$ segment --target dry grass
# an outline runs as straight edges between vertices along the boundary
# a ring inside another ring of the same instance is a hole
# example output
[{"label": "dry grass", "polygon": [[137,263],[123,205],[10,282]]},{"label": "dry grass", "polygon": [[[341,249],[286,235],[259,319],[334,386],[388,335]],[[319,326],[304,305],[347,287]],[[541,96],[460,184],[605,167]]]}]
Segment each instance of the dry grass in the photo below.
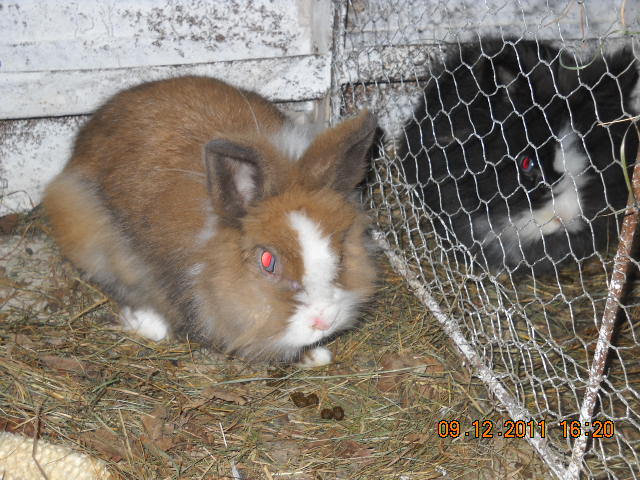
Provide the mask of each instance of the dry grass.
[{"label": "dry grass", "polygon": [[[463,367],[437,324],[385,264],[382,268],[380,292],[363,316],[361,326],[330,343],[337,362],[319,370],[299,370],[283,366],[251,365],[210,352],[190,342],[151,342],[120,331],[115,324],[117,309],[105,295],[81,279],[73,268],[61,260],[47,234],[47,226],[36,213],[23,218],[11,234],[0,237],[0,429],[18,431],[72,447],[106,460],[116,479],[192,479],[233,478],[256,479],[312,479],[547,478],[546,472],[524,439],[473,439],[472,420],[489,418],[500,425],[503,419],[479,383]],[[459,420],[470,437],[438,438],[435,425],[441,420]],[[290,396],[296,392],[318,395],[318,405],[297,408]],[[322,419],[322,410],[339,406],[345,411],[343,420]]]}]

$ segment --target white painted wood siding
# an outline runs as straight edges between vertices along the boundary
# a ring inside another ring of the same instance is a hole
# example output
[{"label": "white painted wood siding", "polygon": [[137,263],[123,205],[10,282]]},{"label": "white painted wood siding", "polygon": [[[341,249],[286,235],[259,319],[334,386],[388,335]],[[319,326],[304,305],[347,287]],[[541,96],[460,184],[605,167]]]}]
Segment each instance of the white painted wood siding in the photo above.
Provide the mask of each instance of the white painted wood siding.
[{"label": "white painted wood siding", "polygon": [[84,119],[109,97],[120,90],[145,81],[187,74],[209,75],[254,90],[277,102],[300,102],[298,109],[312,109],[323,101],[330,87],[333,6],[330,0],[22,0],[0,1],[0,121],[0,161],[0,215],[28,209],[38,203],[43,187],[62,167],[68,158],[75,132]]},{"label": "white painted wood siding", "polygon": [[331,40],[332,13],[330,0],[226,0],[222,1],[184,0],[21,0],[17,2],[0,2],[0,99],[0,119],[26,118],[85,114],[92,111],[114,92],[143,81],[189,73],[215,75],[250,88],[257,87],[260,92],[275,100],[290,101],[317,98],[326,92],[329,65],[327,57]]}]

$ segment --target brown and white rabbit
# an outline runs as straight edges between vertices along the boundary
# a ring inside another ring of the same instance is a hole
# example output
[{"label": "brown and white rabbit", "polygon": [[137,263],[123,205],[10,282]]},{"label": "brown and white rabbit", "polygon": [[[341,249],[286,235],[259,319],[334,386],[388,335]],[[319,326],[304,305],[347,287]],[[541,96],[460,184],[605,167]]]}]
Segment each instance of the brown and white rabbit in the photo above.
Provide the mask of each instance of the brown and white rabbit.
[{"label": "brown and white rabbit", "polygon": [[367,111],[325,131],[295,125],[264,97],[209,78],[191,76],[147,83],[117,94],[99,109],[80,131],[70,163],[46,189],[44,201],[54,235],[65,256],[120,303],[125,327],[157,340],[171,334],[189,338],[225,351],[258,360],[295,361],[319,366],[331,361],[331,353],[318,343],[353,324],[362,303],[374,292],[375,272],[367,230],[368,223],[357,202],[354,187],[364,179],[368,154],[377,120]]}]

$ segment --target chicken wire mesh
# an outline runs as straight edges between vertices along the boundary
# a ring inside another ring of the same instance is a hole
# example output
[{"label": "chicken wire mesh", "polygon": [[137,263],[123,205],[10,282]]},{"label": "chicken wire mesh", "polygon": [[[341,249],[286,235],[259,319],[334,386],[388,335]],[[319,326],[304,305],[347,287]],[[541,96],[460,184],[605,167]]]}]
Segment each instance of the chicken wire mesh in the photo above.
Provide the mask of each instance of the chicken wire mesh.
[{"label": "chicken wire mesh", "polygon": [[[332,113],[334,118],[367,105],[377,112],[383,132],[366,194],[382,245],[394,265],[438,318],[474,370],[513,419],[523,421],[526,428],[512,434],[528,439],[558,478],[639,478],[640,414],[640,292],[620,269],[631,261],[631,273],[638,265],[624,250],[619,258],[621,299],[609,294],[616,249],[631,185],[628,178],[638,149],[632,121],[636,114],[637,70],[635,32],[640,1],[605,2],[429,1],[356,0],[337,3],[333,77]],[[608,297],[611,322],[607,331],[602,320]],[[473,425],[461,425],[461,434],[480,435]],[[508,433],[504,425],[495,425],[493,435]]]}]

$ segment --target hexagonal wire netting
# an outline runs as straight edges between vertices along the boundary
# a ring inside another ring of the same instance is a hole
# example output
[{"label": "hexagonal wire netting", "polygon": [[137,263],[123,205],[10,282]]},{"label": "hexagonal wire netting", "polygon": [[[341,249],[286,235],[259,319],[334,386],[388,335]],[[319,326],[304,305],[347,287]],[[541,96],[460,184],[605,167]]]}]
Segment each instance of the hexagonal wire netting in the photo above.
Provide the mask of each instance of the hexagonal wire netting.
[{"label": "hexagonal wire netting", "polygon": [[[377,229],[378,239],[392,263],[440,321],[469,364],[514,420],[522,420],[519,436],[528,439],[558,478],[640,478],[640,295],[632,279],[638,264],[628,256],[628,241],[618,257],[617,277],[612,275],[623,218],[633,221],[635,209],[624,210],[632,187],[624,172],[632,173],[637,145],[633,121],[637,88],[634,33],[639,1],[606,2],[485,0],[427,1],[354,0],[336,3],[332,108],[333,119],[367,105],[377,113],[384,133],[366,195]],[[608,298],[608,321],[602,321]]]}]

